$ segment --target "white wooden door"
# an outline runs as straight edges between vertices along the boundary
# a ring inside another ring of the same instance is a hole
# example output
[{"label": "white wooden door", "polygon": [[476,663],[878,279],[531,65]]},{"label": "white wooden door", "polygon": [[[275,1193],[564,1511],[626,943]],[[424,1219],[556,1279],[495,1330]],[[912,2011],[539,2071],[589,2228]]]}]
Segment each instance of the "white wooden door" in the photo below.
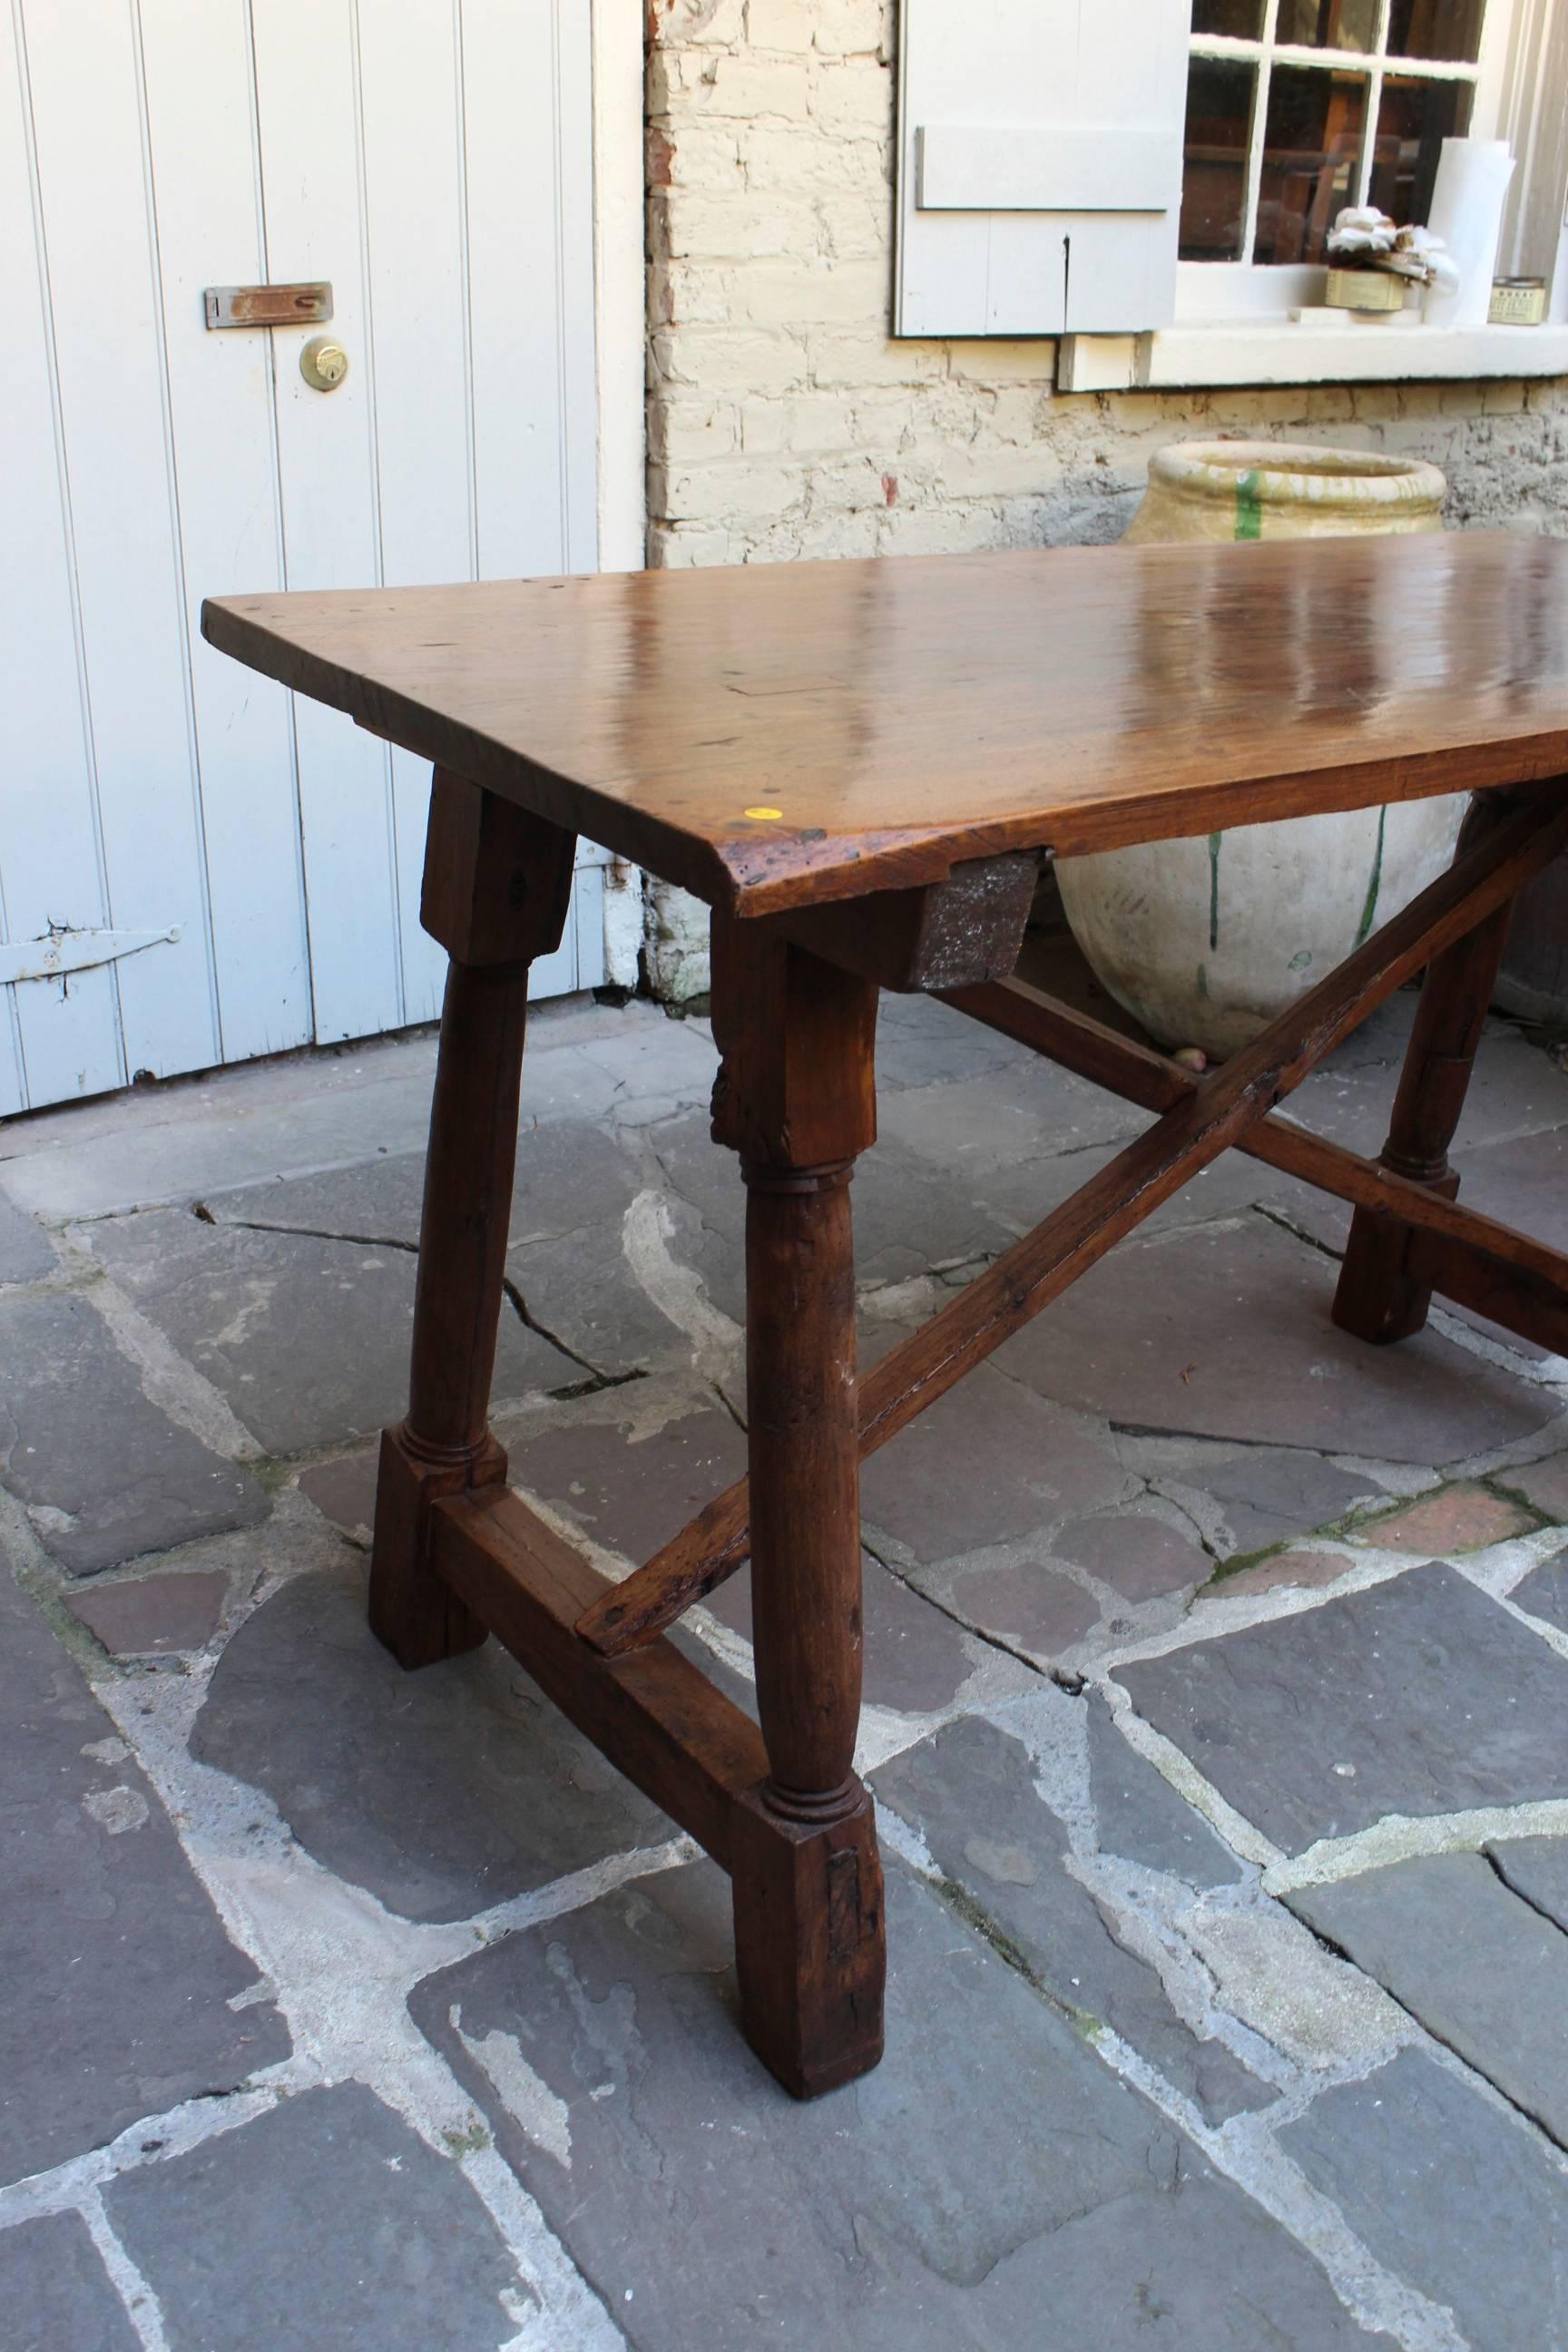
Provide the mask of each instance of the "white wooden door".
[{"label": "white wooden door", "polygon": [[[436,1013],[442,961],[416,922],[428,770],[211,651],[196,627],[204,594],[586,571],[596,560],[589,16],[582,0],[14,0],[0,31],[0,1114],[302,1044],[369,1034]],[[311,389],[298,363],[310,328],[207,331],[205,287],[330,279],[350,374],[330,394]],[[597,984],[603,975],[602,867],[586,850],[563,950],[534,974],[538,993]]]}]

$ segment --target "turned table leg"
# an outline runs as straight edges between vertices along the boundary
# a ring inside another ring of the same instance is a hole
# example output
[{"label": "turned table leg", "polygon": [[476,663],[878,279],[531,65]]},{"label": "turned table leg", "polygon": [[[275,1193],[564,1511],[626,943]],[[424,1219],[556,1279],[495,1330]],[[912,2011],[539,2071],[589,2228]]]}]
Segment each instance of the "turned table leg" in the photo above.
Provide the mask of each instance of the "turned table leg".
[{"label": "turned table leg", "polygon": [[770,2071],[797,2097],[814,2096],[869,2069],[882,2053],[883,1890],[870,1800],[852,1769],[861,1685],[861,1613],[853,1254],[848,1184],[855,1155],[875,1139],[872,1059],[877,990],[754,925],[714,919],[714,1024],[723,1058],[715,1101],[714,1136],[740,1151],[747,1191],[747,1362],[753,1624],[758,1703],[770,1773],[738,1811],[731,1874],[743,2028]]},{"label": "turned table leg", "polygon": [[[1448,1199],[1456,1197],[1460,1181],[1447,1154],[1460,1118],[1513,912],[1511,898],[1433,960],[1426,971],[1397,1090],[1387,1140],[1380,1157],[1380,1165]],[[1411,1337],[1426,1325],[1432,1294],[1405,1271],[1413,1229],[1391,1217],[1359,1207],[1354,1213],[1332,1308],[1333,1321],[1356,1336],[1380,1345]],[[1478,794],[1462,827],[1458,854],[1473,847],[1518,804],[1506,790]]]},{"label": "turned table leg", "polygon": [[504,1481],[507,1459],[487,1427],[511,1200],[530,961],[558,944],[571,881],[574,837],[460,780],[437,772],[432,797],[421,921],[450,953],[427,1156],[416,1297],[408,1417],[382,1436],[369,1602],[371,1627],[405,1668],[423,1665],[481,1643],[486,1630],[434,1573],[427,1563],[428,1507],[440,1497]]}]

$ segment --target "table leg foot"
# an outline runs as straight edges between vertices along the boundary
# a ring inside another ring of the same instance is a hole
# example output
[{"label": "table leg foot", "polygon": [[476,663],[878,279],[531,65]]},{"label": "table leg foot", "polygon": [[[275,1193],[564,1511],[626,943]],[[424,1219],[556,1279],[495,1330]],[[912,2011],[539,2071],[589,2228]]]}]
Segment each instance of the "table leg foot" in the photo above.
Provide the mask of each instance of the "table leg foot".
[{"label": "table leg foot", "polygon": [[436,1572],[429,1558],[429,1509],[437,1499],[505,1481],[506,1455],[491,1438],[473,1455],[445,1463],[420,1458],[404,1423],[383,1432],[378,1471],[368,1610],[371,1630],[405,1669],[416,1669],[481,1645],[487,1629],[451,1591]]},{"label": "table leg foot", "polygon": [[814,1825],[776,1815],[761,1790],[737,1807],[732,1869],[735,1938],[743,2030],[755,2053],[787,2092],[801,2100],[815,2098],[871,2070],[882,2056],[885,1948],[883,1883],[870,1796],[856,1781],[848,1793],[849,1810],[832,1822]]}]

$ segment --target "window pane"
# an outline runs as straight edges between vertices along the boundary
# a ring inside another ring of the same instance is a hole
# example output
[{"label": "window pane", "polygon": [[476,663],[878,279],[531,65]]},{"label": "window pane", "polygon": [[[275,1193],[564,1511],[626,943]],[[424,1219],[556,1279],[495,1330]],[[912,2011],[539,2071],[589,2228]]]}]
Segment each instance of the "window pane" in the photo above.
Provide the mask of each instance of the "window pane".
[{"label": "window pane", "polygon": [[1484,0],[1392,0],[1387,48],[1392,54],[1447,61],[1475,61],[1479,58]]},{"label": "window pane", "polygon": [[1367,82],[1363,77],[1306,67],[1276,66],[1270,83],[1255,259],[1259,264],[1314,263],[1324,259],[1327,236],[1340,209],[1353,202],[1366,107]]},{"label": "window pane", "polygon": [[1261,35],[1265,0],[1194,0],[1192,29],[1194,34],[1220,35],[1246,38],[1256,38]]},{"label": "window pane", "polygon": [[1377,0],[1280,0],[1276,37],[1282,43],[1370,52],[1375,45],[1378,12]]},{"label": "window pane", "polygon": [[1384,81],[1377,127],[1369,200],[1401,225],[1426,224],[1443,138],[1463,134],[1468,126],[1473,95],[1471,83],[1390,76]]},{"label": "window pane", "polygon": [[1194,57],[1190,61],[1179,250],[1182,259],[1235,261],[1242,257],[1247,177],[1248,143],[1257,77],[1255,67],[1238,61]]}]

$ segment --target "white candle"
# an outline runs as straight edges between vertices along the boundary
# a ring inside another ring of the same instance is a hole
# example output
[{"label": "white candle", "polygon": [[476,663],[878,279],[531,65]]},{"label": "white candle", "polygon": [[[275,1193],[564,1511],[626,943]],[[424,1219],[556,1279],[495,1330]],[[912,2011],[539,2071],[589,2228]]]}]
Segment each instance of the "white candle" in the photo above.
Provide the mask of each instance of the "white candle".
[{"label": "white candle", "polygon": [[1443,239],[1460,274],[1458,290],[1447,292],[1434,287],[1426,295],[1423,315],[1430,324],[1468,327],[1487,323],[1501,234],[1504,205],[1515,166],[1507,142],[1456,138],[1444,139],[1428,224],[1431,232]]}]

